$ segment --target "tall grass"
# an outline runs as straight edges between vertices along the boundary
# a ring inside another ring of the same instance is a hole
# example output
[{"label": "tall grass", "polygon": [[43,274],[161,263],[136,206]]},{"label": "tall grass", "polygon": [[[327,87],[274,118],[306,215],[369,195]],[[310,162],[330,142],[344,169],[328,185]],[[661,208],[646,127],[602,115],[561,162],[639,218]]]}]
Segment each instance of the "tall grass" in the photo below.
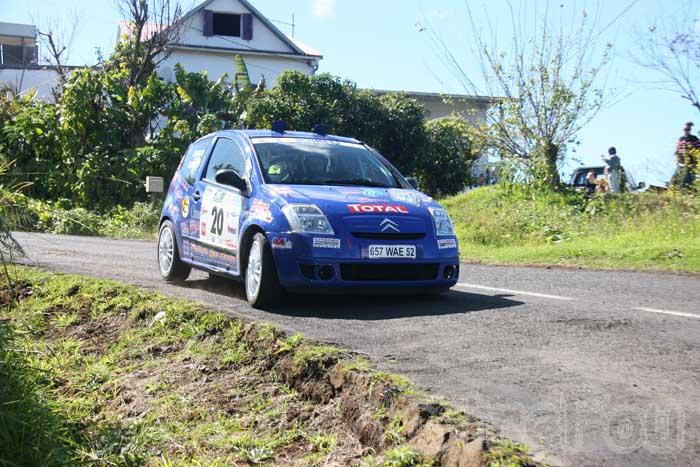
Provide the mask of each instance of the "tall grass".
[{"label": "tall grass", "polygon": [[73,456],[72,452],[74,444],[72,430],[57,413],[54,402],[47,398],[45,388],[47,384],[46,375],[37,369],[30,366],[22,352],[15,349],[15,330],[7,321],[0,321],[0,466],[37,466],[66,465]]},{"label": "tall grass", "polygon": [[499,185],[471,191],[442,201],[454,220],[464,259],[491,262],[576,265],[598,267],[700,271],[700,196],[675,192],[609,195],[586,199],[582,194],[571,191],[557,193],[539,191],[516,185]]}]

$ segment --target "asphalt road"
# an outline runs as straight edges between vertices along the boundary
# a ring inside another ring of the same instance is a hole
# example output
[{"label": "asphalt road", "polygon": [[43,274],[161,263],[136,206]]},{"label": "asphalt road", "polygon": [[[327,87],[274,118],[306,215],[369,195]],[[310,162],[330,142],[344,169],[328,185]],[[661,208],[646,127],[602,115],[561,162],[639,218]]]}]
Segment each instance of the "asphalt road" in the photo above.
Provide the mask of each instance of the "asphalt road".
[{"label": "asphalt road", "polygon": [[700,277],[684,275],[462,265],[460,285],[443,297],[433,299],[410,297],[298,297],[272,314],[250,308],[243,300],[240,285],[195,272],[184,286],[167,285],[158,277],[154,242],[33,234],[16,234],[32,263],[54,270],[113,279],[158,290],[167,294],[197,300],[235,315],[275,322],[283,329],[341,345],[370,357],[379,367],[408,376],[421,388],[442,396],[498,427],[503,433],[530,444],[549,463],[567,465],[633,465],[684,466],[700,464]]}]

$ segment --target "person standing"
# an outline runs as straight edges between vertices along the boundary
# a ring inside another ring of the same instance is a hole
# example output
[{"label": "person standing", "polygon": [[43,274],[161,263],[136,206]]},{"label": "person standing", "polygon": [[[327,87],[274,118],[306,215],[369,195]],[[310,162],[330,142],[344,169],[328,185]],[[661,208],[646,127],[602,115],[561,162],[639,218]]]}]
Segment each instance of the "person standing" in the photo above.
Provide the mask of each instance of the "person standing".
[{"label": "person standing", "polygon": [[700,139],[691,133],[694,122],[687,122],[683,129],[684,134],[678,140],[676,146],[676,160],[677,166],[676,171],[672,179],[675,186],[688,187],[693,183],[695,176],[695,171],[697,163],[695,151],[700,151]]},{"label": "person standing", "polygon": [[608,176],[609,187],[611,193],[620,193],[621,173],[621,164],[619,156],[617,156],[615,147],[610,147],[608,150],[609,157],[601,156],[606,165]]}]

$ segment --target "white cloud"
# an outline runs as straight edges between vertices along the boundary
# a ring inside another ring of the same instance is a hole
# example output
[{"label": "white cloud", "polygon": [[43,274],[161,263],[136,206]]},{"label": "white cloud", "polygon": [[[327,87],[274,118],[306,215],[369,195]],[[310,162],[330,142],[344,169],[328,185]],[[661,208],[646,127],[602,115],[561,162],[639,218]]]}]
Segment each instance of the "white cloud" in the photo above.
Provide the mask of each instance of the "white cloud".
[{"label": "white cloud", "polygon": [[331,19],[335,17],[335,0],[312,0],[312,13],[315,18],[322,19]]}]

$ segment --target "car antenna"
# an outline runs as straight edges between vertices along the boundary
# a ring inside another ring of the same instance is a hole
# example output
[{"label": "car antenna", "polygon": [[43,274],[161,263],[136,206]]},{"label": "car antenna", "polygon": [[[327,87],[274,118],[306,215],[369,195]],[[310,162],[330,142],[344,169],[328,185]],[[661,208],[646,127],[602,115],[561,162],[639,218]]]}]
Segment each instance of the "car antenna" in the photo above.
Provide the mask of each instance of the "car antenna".
[{"label": "car antenna", "polygon": [[328,133],[328,129],[326,125],[321,124],[317,124],[311,129],[314,133],[322,136],[326,136]]},{"label": "car antenna", "polygon": [[287,123],[283,120],[276,120],[272,122],[272,124],[271,128],[273,132],[280,133],[284,133],[287,127]]}]

